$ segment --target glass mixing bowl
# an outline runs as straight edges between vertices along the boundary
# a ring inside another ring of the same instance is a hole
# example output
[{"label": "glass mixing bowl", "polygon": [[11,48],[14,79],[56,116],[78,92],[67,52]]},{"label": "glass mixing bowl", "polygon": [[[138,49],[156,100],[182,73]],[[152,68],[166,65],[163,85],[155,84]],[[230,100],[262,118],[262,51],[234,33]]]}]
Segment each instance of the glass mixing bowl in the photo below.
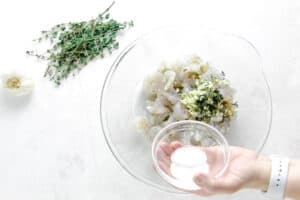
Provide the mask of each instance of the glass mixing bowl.
[{"label": "glass mixing bowl", "polygon": [[145,105],[141,89],[143,81],[149,72],[155,71],[163,60],[174,60],[193,54],[198,55],[219,70],[225,72],[232,85],[236,90],[235,98],[238,102],[239,106],[236,117],[232,122],[227,134],[224,135],[230,145],[235,145],[255,150],[259,152],[265,143],[269,134],[271,124],[272,110],[270,91],[263,72],[261,57],[255,48],[251,43],[239,36],[222,33],[210,29],[194,27],[172,27],[157,30],[140,37],[123,50],[113,64],[106,78],[102,91],[100,107],[100,114],[102,129],[109,148],[122,167],[124,169],[135,178],[147,184],[162,190],[176,193],[180,191],[171,186],[162,179],[157,173],[154,168],[151,153],[151,149],[152,141],[147,140],[144,135],[137,133],[136,128],[134,123],[136,116],[142,116],[146,114]]},{"label": "glass mixing bowl", "polygon": [[200,172],[209,174],[210,177],[219,177],[224,173],[228,165],[230,152],[228,144],[222,133],[217,129],[205,123],[192,120],[185,120],[172,123],[163,128],[155,137],[152,144],[152,157],[154,162],[154,166],[159,175],[167,182],[177,188],[187,191],[193,191],[201,188],[195,184],[193,180],[194,175]]}]

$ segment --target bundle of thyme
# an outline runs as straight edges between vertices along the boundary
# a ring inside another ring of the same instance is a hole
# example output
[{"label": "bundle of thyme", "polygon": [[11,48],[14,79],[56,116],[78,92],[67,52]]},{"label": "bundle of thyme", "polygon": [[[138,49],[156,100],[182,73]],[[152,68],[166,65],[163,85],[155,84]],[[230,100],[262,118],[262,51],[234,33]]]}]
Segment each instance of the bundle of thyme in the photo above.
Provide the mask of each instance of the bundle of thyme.
[{"label": "bundle of thyme", "polygon": [[42,31],[41,37],[36,40],[37,42],[50,41],[52,47],[42,54],[37,53],[34,51],[27,51],[26,53],[40,59],[48,61],[48,66],[43,77],[47,77],[57,85],[60,85],[62,80],[66,79],[70,74],[74,74],[79,71],[91,61],[97,57],[103,58],[106,54],[111,52],[119,47],[119,43],[117,40],[117,34],[122,30],[128,27],[132,27],[134,22],[130,21],[121,23],[111,18],[108,12],[115,2],[113,2],[108,8],[94,19],[88,21],[74,22],[59,24],[46,31]]}]

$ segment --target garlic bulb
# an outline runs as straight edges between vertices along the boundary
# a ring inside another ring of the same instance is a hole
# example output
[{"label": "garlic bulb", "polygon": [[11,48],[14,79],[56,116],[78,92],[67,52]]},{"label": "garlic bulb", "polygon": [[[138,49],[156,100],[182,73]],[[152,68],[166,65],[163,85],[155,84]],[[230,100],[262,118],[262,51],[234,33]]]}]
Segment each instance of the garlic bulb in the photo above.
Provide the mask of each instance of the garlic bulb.
[{"label": "garlic bulb", "polygon": [[9,74],[4,74],[1,76],[2,80],[2,87],[8,92],[15,96],[20,96],[27,95],[32,92],[34,85],[34,81],[30,78],[29,78],[17,73],[7,73]]}]

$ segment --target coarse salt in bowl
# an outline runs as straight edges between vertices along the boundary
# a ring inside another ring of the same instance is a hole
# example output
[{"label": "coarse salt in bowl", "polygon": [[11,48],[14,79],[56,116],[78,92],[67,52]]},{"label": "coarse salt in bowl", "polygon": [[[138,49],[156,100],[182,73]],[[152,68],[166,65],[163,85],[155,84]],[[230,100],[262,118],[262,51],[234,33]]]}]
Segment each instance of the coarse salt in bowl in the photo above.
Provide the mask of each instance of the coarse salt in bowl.
[{"label": "coarse salt in bowl", "polygon": [[200,189],[198,185],[194,183],[193,178],[197,173],[204,173],[214,177],[219,177],[225,172],[228,165],[230,153],[227,141],[223,135],[215,128],[205,123],[192,120],[185,120],[170,124],[161,130],[154,139],[152,145],[152,156],[155,168],[158,174],[167,182],[177,188],[188,191],[192,191]]}]

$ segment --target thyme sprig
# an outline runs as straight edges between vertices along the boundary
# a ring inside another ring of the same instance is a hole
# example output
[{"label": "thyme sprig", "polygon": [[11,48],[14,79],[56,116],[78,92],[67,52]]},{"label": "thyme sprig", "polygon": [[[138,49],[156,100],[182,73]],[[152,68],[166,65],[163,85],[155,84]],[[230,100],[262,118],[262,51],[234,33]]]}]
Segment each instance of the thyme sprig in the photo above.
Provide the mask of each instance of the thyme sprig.
[{"label": "thyme sprig", "polygon": [[33,51],[28,51],[25,53],[36,57],[39,59],[48,61],[48,66],[43,77],[47,77],[57,85],[60,85],[62,80],[68,78],[70,74],[74,75],[78,72],[92,60],[98,57],[103,58],[108,53],[110,54],[115,49],[119,48],[119,43],[117,40],[117,34],[121,31],[128,27],[133,27],[133,21],[125,22],[119,22],[111,18],[108,12],[115,2],[113,2],[106,10],[93,19],[88,21],[73,22],[58,24],[47,31],[42,31],[41,36],[34,41],[40,42],[45,41],[50,41],[51,47],[44,53],[40,54]]}]

